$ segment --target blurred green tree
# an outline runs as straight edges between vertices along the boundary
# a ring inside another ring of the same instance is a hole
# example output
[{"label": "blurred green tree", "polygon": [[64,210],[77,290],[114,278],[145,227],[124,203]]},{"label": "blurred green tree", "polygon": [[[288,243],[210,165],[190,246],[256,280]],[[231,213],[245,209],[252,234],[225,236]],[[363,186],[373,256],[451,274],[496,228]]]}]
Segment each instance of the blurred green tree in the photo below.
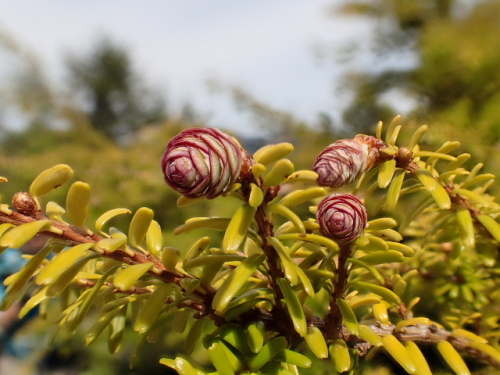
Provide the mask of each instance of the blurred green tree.
[{"label": "blurred green tree", "polygon": [[481,145],[475,153],[483,158],[490,149],[483,147],[496,145],[500,139],[500,78],[497,73],[500,62],[500,2],[496,0],[463,2],[452,0],[426,0],[420,1],[377,0],[373,1],[347,1],[339,8],[343,14],[363,16],[378,19],[373,50],[384,60],[390,55],[412,51],[417,57],[418,63],[408,68],[402,68],[389,65],[384,69],[373,72],[353,72],[348,76],[349,86],[354,92],[354,99],[344,113],[344,119],[348,125],[363,129],[374,125],[378,120],[390,118],[395,111],[381,101],[383,95],[393,90],[413,98],[415,106],[411,117],[417,121],[430,121],[441,126],[442,140],[456,137],[457,133],[465,134],[470,144]]},{"label": "blurred green tree", "polygon": [[164,100],[158,91],[146,86],[134,67],[127,49],[108,38],[101,38],[90,52],[82,55],[69,55],[66,60],[69,73],[70,88],[83,96],[85,112],[92,126],[109,138],[121,143],[128,140],[143,124],[161,121],[167,117]]}]

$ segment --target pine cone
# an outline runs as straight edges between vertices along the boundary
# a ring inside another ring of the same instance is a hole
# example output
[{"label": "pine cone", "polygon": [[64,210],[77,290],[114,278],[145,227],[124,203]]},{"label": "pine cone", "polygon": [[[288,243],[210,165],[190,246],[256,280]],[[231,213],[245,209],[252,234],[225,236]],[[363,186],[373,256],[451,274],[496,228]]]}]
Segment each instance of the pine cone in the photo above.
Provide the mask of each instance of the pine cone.
[{"label": "pine cone", "polygon": [[350,243],[357,239],[363,232],[367,225],[367,214],[363,203],[356,197],[350,194],[334,194],[322,200],[318,206],[317,214],[317,218],[322,234],[341,243]]},{"label": "pine cone", "polygon": [[161,163],[165,181],[175,190],[187,197],[191,198],[204,197],[212,199],[218,196],[231,186],[239,178],[242,162],[241,148],[230,136],[214,128],[191,128],[183,131],[170,140],[162,157]]}]

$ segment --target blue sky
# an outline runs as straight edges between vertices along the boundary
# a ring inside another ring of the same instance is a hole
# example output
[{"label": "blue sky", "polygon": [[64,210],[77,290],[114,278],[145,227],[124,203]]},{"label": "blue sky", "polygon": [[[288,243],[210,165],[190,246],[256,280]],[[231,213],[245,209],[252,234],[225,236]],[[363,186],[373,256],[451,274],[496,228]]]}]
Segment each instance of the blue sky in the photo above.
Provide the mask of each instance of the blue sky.
[{"label": "blue sky", "polygon": [[[363,53],[373,25],[364,19],[332,17],[328,9],[342,0],[254,0],[250,1],[218,0],[150,0],[146,1],[118,0],[46,0],[0,0],[0,28],[8,32],[26,47],[35,53],[42,62],[48,76],[55,79],[62,76],[62,56],[68,52],[86,52],[100,36],[107,35],[128,47],[139,71],[151,82],[166,93],[170,108],[176,110],[185,102],[189,102],[208,119],[211,126],[230,128],[250,135],[257,131],[247,116],[238,113],[228,96],[210,94],[206,84],[207,80],[214,79],[225,85],[239,85],[258,98],[280,109],[287,110],[308,121],[314,120],[319,112],[325,112],[338,119],[341,109],[348,101],[346,94],[336,90],[347,68],[366,68],[373,62]],[[353,44],[361,49],[357,57],[346,65],[341,62],[345,56],[340,51]]]}]

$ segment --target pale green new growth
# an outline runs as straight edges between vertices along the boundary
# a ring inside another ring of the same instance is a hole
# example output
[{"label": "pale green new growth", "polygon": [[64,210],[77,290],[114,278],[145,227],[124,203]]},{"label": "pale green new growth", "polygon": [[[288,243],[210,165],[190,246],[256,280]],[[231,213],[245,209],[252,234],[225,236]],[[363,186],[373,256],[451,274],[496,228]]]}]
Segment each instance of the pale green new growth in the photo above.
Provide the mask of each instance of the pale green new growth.
[{"label": "pale green new growth", "polygon": [[[84,343],[91,346],[109,326],[108,345],[112,353],[120,349],[126,319],[141,338],[139,348],[172,327],[174,336],[185,332],[183,348],[171,358],[157,359],[182,375],[286,374],[359,373],[370,366],[368,359],[385,357],[405,373],[426,375],[451,370],[458,374],[469,374],[484,368],[500,369],[499,335],[498,252],[500,237],[500,207],[488,192],[495,175],[478,173],[483,164],[467,170],[468,154],[453,155],[461,144],[449,141],[436,150],[426,150],[419,144],[428,127],[424,125],[408,136],[409,143],[398,145],[398,137],[406,132],[397,116],[384,134],[383,124],[377,125],[378,144],[370,146],[372,160],[359,180],[338,190],[315,186],[319,175],[309,170],[295,170],[291,143],[281,143],[264,147],[251,155],[243,153],[243,167],[238,180],[216,199],[222,206],[225,199],[236,198],[239,205],[231,217],[193,217],[173,231],[175,235],[204,231],[190,247],[177,250],[160,219],[147,206],[138,209],[124,228],[106,228],[118,216],[132,213],[128,208],[117,208],[104,213],[91,225],[88,214],[91,197],[90,185],[75,181],[68,190],[65,208],[47,200],[45,213],[39,203],[57,187],[70,181],[74,173],[68,165],[57,165],[39,174],[29,188],[33,201],[32,206],[14,199],[12,207],[3,204],[0,209],[0,252],[9,247],[20,247],[40,232],[50,237],[45,246],[17,273],[6,279],[7,291],[0,306],[4,311],[17,301],[26,301],[21,317],[37,305],[56,313],[55,332],[86,330]],[[357,195],[368,211],[368,225],[356,239],[346,244],[324,235],[315,216],[324,197],[341,192]],[[175,209],[203,200],[180,198]],[[205,350],[208,362],[198,363],[195,358],[198,350]],[[446,364],[436,364],[435,357],[441,356]],[[60,298],[66,290],[75,298]]]}]

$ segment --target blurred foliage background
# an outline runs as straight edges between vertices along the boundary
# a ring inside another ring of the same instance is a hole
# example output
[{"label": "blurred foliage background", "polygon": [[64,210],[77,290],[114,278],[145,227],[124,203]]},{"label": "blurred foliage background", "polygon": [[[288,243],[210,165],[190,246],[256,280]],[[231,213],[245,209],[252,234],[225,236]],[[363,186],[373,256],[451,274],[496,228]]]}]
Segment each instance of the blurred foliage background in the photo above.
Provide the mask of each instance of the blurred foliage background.
[{"label": "blurred foliage background", "polygon": [[[159,158],[168,140],[183,128],[211,125],[188,107],[180,116],[170,116],[166,101],[157,90],[142,79],[140,71],[136,71],[127,49],[105,37],[90,50],[63,57],[67,71],[64,87],[55,86],[35,58],[6,34],[0,34],[0,56],[10,61],[11,70],[0,82],[0,156],[1,174],[10,180],[2,185],[1,196],[6,200],[16,191],[27,191],[32,180],[40,171],[59,163],[70,164],[77,174],[75,178],[89,183],[93,188],[92,196],[93,218],[110,208],[125,207],[135,210],[143,205],[152,208],[162,227],[170,229],[165,240],[181,248],[193,241],[189,237],[173,239],[172,230],[191,216],[230,216],[234,208],[230,205],[217,206],[213,201],[174,210],[177,195],[165,186],[159,168]],[[367,71],[348,71],[339,95],[350,95],[352,100],[342,113],[342,124],[336,124],[327,116],[319,113],[317,123],[305,123],[294,115],[274,108],[240,87],[221,87],[215,83],[214,89],[229,92],[236,107],[252,115],[262,132],[253,139],[237,138],[251,153],[269,139],[273,142],[288,141],[297,147],[292,157],[298,168],[309,168],[319,151],[336,139],[362,133],[372,134],[377,121],[389,122],[396,113],[397,101],[403,98],[412,103],[412,110],[404,116],[409,127],[430,123],[431,129],[424,141],[435,147],[449,140],[463,140],[461,152],[470,152],[475,160],[486,162],[486,169],[495,173],[499,166],[500,120],[500,1],[419,0],[368,0],[364,1],[345,1],[341,7],[335,6],[333,11],[344,16],[378,20],[372,39],[372,54],[381,60],[407,53],[416,55],[418,63],[410,68]],[[92,374],[167,372],[151,359],[155,352],[149,347],[136,370],[128,370],[129,347],[114,359],[104,355],[105,349],[98,344],[89,350],[73,342],[59,344],[59,352],[37,353],[35,360],[42,364],[54,357],[62,364],[64,356],[74,352],[88,360],[73,373]],[[175,337],[166,337],[170,350],[175,347]],[[12,131],[8,123],[15,120],[20,130]],[[56,193],[50,199],[59,200]],[[146,368],[152,362],[154,368]]]}]

